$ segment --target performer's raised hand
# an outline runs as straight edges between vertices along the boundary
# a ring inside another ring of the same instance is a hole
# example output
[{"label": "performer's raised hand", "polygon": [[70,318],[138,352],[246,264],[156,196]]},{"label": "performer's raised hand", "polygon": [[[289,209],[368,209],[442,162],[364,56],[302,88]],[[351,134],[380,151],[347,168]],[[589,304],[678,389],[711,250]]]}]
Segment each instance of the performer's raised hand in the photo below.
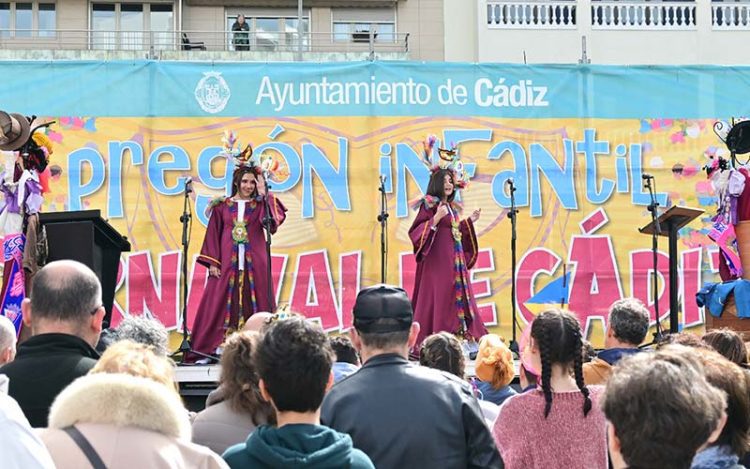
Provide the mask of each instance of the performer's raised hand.
[{"label": "performer's raised hand", "polygon": [[470,216],[471,221],[475,224],[480,217],[481,213],[481,208],[474,210]]},{"label": "performer's raised hand", "polygon": [[220,270],[218,267],[214,266],[210,266],[209,269],[209,275],[215,277],[220,277]]},{"label": "performer's raised hand", "polygon": [[438,207],[436,213],[433,218],[433,226],[438,224],[441,219],[446,216],[449,212],[448,207],[444,204],[441,203]]},{"label": "performer's raised hand", "polygon": [[261,174],[257,174],[256,179],[257,189],[258,195],[265,196],[267,191],[267,187],[265,177]]}]

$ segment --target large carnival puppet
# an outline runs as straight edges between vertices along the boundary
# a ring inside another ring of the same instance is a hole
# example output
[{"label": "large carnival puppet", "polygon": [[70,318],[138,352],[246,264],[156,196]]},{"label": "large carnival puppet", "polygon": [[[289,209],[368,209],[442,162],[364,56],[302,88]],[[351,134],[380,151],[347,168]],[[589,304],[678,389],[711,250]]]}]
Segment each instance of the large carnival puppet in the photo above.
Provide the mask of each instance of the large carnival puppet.
[{"label": "large carnival puppet", "polygon": [[436,139],[432,135],[424,143],[424,162],[432,172],[425,197],[417,201],[413,206],[418,212],[409,231],[417,263],[417,268],[412,303],[416,321],[421,325],[414,353],[425,337],[437,332],[444,331],[457,335],[468,344],[475,344],[487,331],[479,316],[468,272],[476,263],[478,247],[474,224],[480,216],[481,209],[476,209],[468,218],[460,219],[461,206],[455,199],[457,189],[467,188],[468,178],[455,148],[447,149],[437,148],[438,164],[433,165],[431,157],[436,147]]},{"label": "large carnival puppet", "polygon": [[0,187],[3,197],[0,203],[0,228],[3,234],[3,277],[0,313],[12,321],[19,333],[22,323],[21,303],[30,289],[33,276],[44,263],[46,256],[46,237],[39,223],[39,214],[43,201],[43,194],[49,191],[48,182],[49,175],[48,164],[52,149],[51,142],[43,131],[53,122],[39,124],[33,116],[30,120],[19,114],[10,114],[0,111],[0,148],[3,158],[4,169],[0,176]]},{"label": "large carnival puppet", "polygon": [[[269,275],[269,258],[264,237],[264,219],[269,221],[269,229],[273,234],[285,220],[287,210],[279,199],[267,192],[266,179],[274,170],[274,161],[268,157],[257,164],[252,159],[252,148],[248,145],[243,151],[239,152],[239,143],[232,132],[226,132],[223,139],[224,153],[235,165],[232,177],[231,196],[213,199],[210,209],[210,215],[203,245],[197,261],[209,269],[209,276],[192,331],[192,345],[194,350],[203,354],[215,354],[226,335],[241,328],[251,315],[259,311],[274,312],[276,304],[273,296],[267,294],[272,280]],[[271,217],[265,217],[268,209]]]}]

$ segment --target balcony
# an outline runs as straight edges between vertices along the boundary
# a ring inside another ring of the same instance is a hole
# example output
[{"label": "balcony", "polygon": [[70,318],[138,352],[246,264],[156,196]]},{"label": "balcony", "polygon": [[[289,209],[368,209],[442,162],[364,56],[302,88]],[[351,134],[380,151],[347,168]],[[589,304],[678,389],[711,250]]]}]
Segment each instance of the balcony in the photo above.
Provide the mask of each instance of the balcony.
[{"label": "balcony", "polygon": [[113,31],[91,30],[38,30],[0,30],[0,58],[12,58],[21,59],[29,57],[62,59],[67,58],[142,58],[172,60],[188,59],[195,60],[260,60],[266,61],[323,60],[358,60],[365,59],[404,60],[408,58],[409,48],[409,33],[403,33],[383,35],[370,34],[366,37],[341,38],[330,33],[304,33],[301,38],[297,33],[210,31]]},{"label": "balcony", "polygon": [[540,2],[528,1],[524,2],[512,1],[505,1],[501,2],[487,2],[487,24],[489,29],[576,29],[576,3],[568,1],[551,1]]},{"label": "balcony", "polygon": [[717,30],[746,30],[750,29],[750,3],[712,3],[712,29]]},{"label": "balcony", "polygon": [[696,2],[633,2],[611,1],[591,1],[592,19],[592,29],[645,30],[696,30]]},{"label": "balcony", "polygon": [[750,0],[730,1],[682,0],[476,0],[478,14],[476,18],[477,31],[476,60],[482,62],[573,64],[582,62],[598,64],[637,65],[733,65],[750,63],[750,48],[740,47],[750,29]]}]

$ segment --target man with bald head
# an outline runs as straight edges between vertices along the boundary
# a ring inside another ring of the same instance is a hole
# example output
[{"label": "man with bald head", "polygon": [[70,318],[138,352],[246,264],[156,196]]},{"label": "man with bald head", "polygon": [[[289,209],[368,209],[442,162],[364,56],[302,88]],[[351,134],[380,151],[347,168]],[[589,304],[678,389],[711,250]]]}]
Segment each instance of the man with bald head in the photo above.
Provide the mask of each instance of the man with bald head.
[{"label": "man with bald head", "polygon": [[32,337],[19,345],[16,359],[0,368],[0,374],[6,374],[10,380],[8,394],[16,400],[33,427],[46,427],[49,408],[58,393],[77,378],[86,374],[94,365],[99,356],[94,348],[99,338],[105,313],[102,303],[101,285],[94,272],[79,262],[68,260],[50,262],[35,275],[30,298],[24,299],[22,307],[24,325],[31,328]]}]

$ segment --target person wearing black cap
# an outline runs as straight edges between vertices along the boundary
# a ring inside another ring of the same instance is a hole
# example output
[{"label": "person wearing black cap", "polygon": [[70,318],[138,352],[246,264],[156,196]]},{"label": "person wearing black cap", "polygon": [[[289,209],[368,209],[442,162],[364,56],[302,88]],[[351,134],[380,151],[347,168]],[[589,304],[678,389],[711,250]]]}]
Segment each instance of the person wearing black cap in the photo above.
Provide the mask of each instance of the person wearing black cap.
[{"label": "person wearing black cap", "polygon": [[360,290],[354,306],[352,340],[364,363],[361,369],[335,385],[325,397],[321,411],[322,424],[351,436],[355,446],[365,452],[379,469],[407,467],[425,467],[456,468],[476,467],[493,468],[503,467],[502,461],[469,384],[447,373],[409,363],[407,359],[409,348],[414,345],[419,333],[419,324],[414,322],[411,302],[403,289],[386,285],[378,285]]}]

